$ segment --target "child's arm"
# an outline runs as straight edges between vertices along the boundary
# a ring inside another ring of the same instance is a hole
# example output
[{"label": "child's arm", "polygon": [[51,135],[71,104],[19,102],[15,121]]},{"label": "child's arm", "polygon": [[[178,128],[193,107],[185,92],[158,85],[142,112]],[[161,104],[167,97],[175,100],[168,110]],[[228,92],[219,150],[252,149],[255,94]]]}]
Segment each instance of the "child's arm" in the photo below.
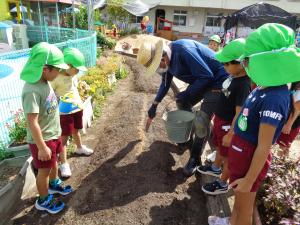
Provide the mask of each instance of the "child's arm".
[{"label": "child's arm", "polygon": [[38,159],[42,161],[47,161],[51,159],[51,150],[48,148],[43,139],[40,127],[38,123],[38,114],[36,113],[28,113],[27,115],[27,119],[29,128],[31,131],[33,139],[38,148]]},{"label": "child's arm", "polygon": [[287,134],[289,134],[293,125],[293,124],[296,120],[297,118],[300,114],[300,100],[296,99],[295,98],[294,106],[294,110],[290,115],[288,120],[284,126],[282,130],[282,133]]},{"label": "child's arm", "polygon": [[296,112],[295,110],[293,113],[291,113],[288,120],[284,126],[282,130],[282,133],[287,134],[289,134],[292,128],[293,124],[299,115],[299,111]]},{"label": "child's arm", "polygon": [[262,169],[266,161],[272,145],[272,141],[275,133],[276,127],[270,124],[265,123],[261,123],[259,127],[258,141],[258,145],[253,156],[250,167],[245,177],[240,179],[235,180],[235,181],[230,184],[231,187],[235,187],[234,190],[240,192],[250,192],[252,186]]},{"label": "child's arm", "polygon": [[236,106],[236,111],[235,116],[231,124],[231,126],[229,132],[223,137],[222,141],[222,145],[226,147],[230,147],[230,145],[234,132],[234,128],[235,122],[242,108],[241,106]]}]

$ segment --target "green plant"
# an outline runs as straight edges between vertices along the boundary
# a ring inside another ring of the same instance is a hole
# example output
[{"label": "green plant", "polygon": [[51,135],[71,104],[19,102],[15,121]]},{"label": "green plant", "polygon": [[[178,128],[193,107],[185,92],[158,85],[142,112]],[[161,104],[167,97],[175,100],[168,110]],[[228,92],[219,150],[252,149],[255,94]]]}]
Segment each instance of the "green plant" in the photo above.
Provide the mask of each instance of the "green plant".
[{"label": "green plant", "polygon": [[11,152],[7,152],[5,146],[1,141],[0,144],[0,161],[5,160],[3,159],[12,158],[16,156]]},{"label": "green plant", "polygon": [[69,144],[68,144],[66,148],[67,152],[67,157],[69,157],[74,154],[74,153],[76,149],[76,145],[73,141],[72,139]]},{"label": "green plant", "polygon": [[97,58],[98,58],[102,55],[103,51],[103,49],[101,48],[97,48]]},{"label": "green plant", "polygon": [[109,25],[115,24],[114,23],[114,21],[126,22],[130,16],[130,15],[122,6],[124,2],[124,0],[108,0],[107,3],[107,10],[109,17]]},{"label": "green plant", "polygon": [[115,73],[116,77],[116,79],[123,79],[127,77],[128,73],[128,71],[122,66],[120,66],[116,71]]},{"label": "green plant", "polygon": [[109,49],[113,49],[115,46],[116,45],[116,41],[114,39],[107,37],[99,31],[97,33],[97,43],[101,48],[106,49],[106,48]]},{"label": "green plant", "polygon": [[135,27],[136,28],[132,28],[129,33],[132,34],[139,34],[139,29]]},{"label": "green plant", "polygon": [[122,29],[119,33],[120,36],[122,37],[126,36],[130,34],[130,31],[125,29],[123,31]]},{"label": "green plant", "polygon": [[13,125],[7,124],[6,125],[8,129],[9,133],[9,137],[13,143],[17,145],[26,143],[26,137],[27,131],[26,129],[27,125],[25,117],[22,109],[17,110],[19,111],[13,112],[14,111],[10,112],[13,114],[13,121],[14,121]]},{"label": "green plant", "polygon": [[[288,159],[284,159],[274,156],[272,160],[272,164],[269,172],[266,179],[258,193],[257,202],[263,224],[269,225],[274,224],[288,224],[292,225],[296,224],[296,220],[300,221],[299,214],[296,213],[300,208],[300,167],[299,163],[294,162]],[[287,223],[288,220],[292,223]],[[298,220],[296,218],[298,214]]]},{"label": "green plant", "polygon": [[[75,13],[75,24],[76,28],[83,29],[87,30],[88,28],[88,18],[87,9],[85,6],[81,6],[79,9],[79,12]],[[72,13],[68,13],[66,16],[66,21],[67,27],[73,28],[73,15]],[[99,10],[94,10],[94,22],[99,20],[101,16]]]}]

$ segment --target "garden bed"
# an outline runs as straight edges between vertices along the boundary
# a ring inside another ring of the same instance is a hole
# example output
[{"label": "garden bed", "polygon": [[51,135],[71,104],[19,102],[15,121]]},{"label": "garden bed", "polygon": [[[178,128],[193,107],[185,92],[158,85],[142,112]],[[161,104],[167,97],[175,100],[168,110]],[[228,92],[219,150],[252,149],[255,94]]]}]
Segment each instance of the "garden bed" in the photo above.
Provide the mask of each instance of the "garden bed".
[{"label": "garden bed", "polygon": [[28,158],[29,157],[15,157],[17,158],[8,159],[1,161],[0,166],[0,217],[1,219],[0,224],[5,224],[10,217],[14,211],[16,206],[20,203],[20,200],[24,198],[30,194],[35,187],[35,177],[31,167],[32,157]]},{"label": "garden bed", "polygon": [[7,166],[9,167],[4,167],[0,169],[0,190],[9,183],[15,179],[17,175],[20,170],[20,167],[16,166]]},{"label": "garden bed", "polygon": [[26,142],[26,144],[13,144],[9,145],[7,149],[5,150],[8,152],[9,152],[13,153],[15,157],[24,156],[28,156],[30,155],[30,151],[29,146]]}]

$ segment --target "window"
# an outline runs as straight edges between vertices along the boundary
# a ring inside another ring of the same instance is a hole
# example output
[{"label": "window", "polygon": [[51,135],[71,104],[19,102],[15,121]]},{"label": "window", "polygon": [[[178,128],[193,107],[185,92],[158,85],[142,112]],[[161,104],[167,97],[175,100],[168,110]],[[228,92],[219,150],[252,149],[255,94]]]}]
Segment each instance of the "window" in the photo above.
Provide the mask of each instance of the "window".
[{"label": "window", "polygon": [[186,26],[187,20],[187,11],[178,10],[174,10],[174,15],[173,24],[176,26]]},{"label": "window", "polygon": [[222,13],[218,14],[215,14],[207,13],[206,24],[206,26],[219,27],[220,27],[221,23],[221,21]]},{"label": "window", "polygon": [[133,16],[132,14],[131,18],[131,22],[134,23],[141,23],[141,22],[143,18],[143,16]]}]

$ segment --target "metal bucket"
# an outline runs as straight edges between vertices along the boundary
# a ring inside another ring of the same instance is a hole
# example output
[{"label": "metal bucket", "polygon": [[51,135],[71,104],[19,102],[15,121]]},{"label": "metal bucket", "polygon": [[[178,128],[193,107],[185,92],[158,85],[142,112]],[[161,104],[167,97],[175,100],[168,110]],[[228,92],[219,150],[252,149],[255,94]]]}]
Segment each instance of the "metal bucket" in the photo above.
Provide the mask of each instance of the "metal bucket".
[{"label": "metal bucket", "polygon": [[176,110],[174,111],[166,112],[163,117],[164,121],[165,119],[165,124],[168,137],[171,142],[178,143],[183,143],[188,141],[190,136],[193,124],[193,121],[195,117],[194,113],[182,110]]}]

